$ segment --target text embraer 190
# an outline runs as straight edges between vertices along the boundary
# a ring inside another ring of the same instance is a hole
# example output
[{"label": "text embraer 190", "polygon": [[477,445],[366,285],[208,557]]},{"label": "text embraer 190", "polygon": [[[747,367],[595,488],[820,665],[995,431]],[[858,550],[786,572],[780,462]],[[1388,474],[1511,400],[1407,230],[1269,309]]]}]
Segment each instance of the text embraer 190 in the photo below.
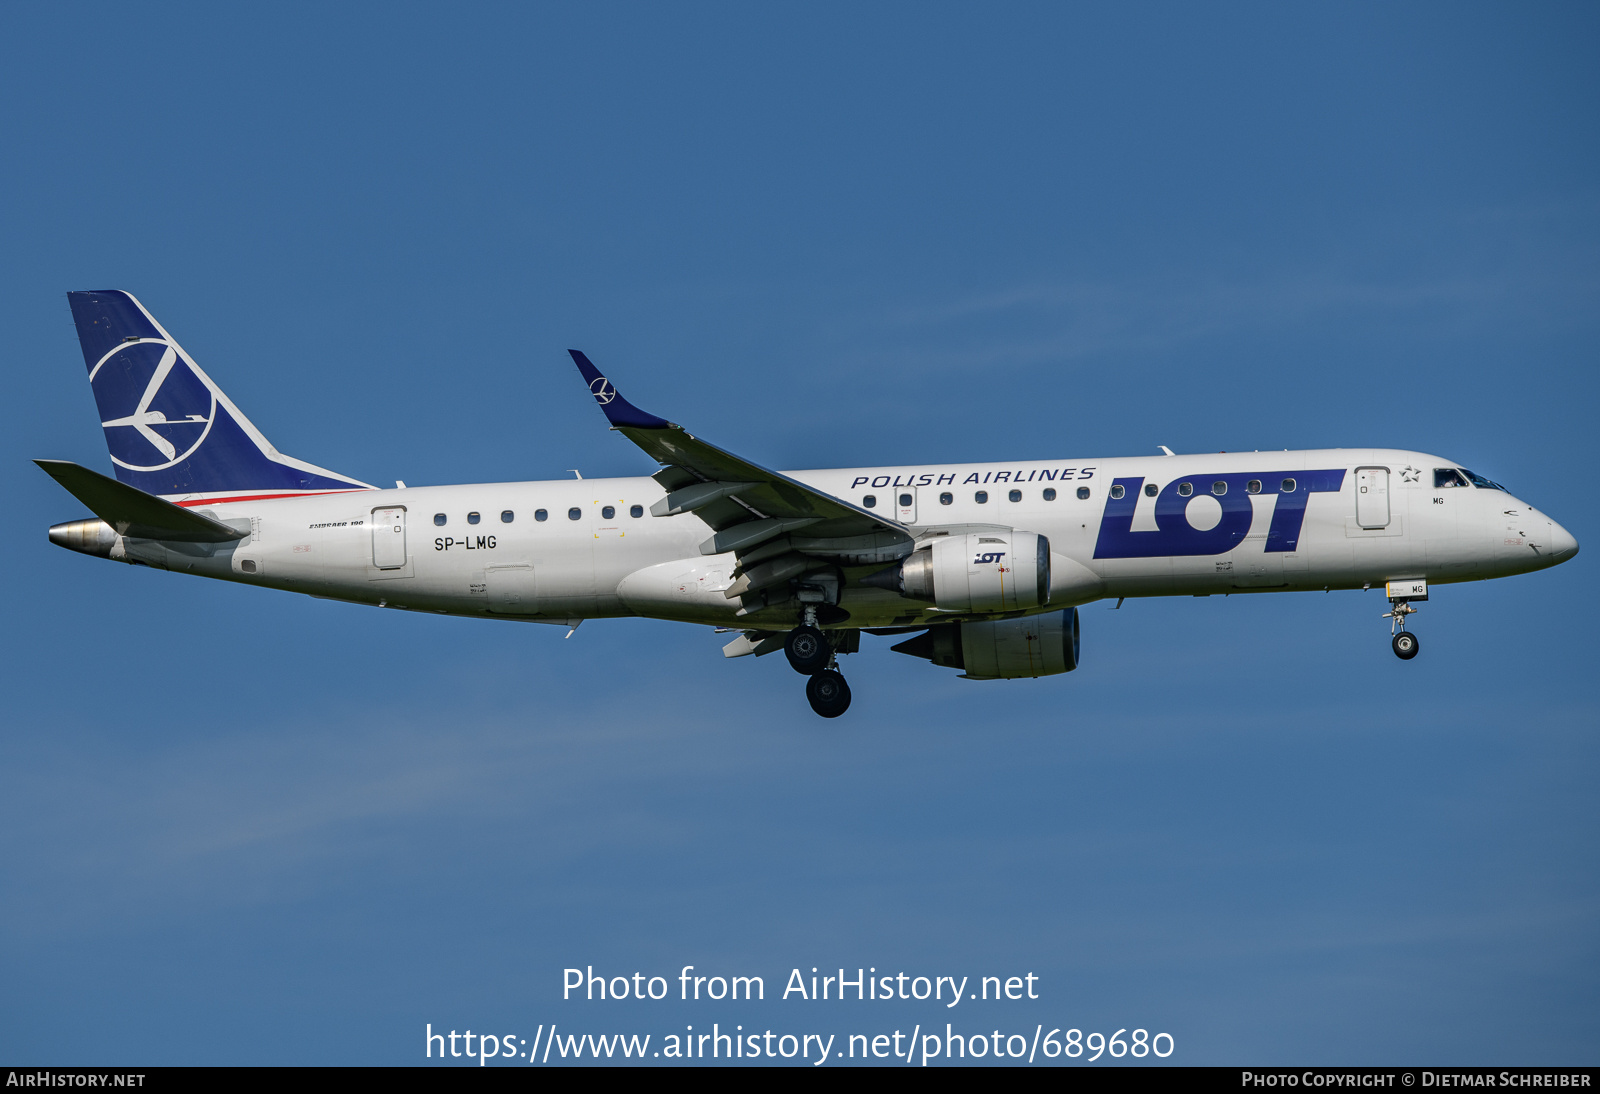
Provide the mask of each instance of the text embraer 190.
[{"label": "text embraer 190", "polygon": [[1405,620],[1432,585],[1504,576],[1551,567],[1576,555],[1578,544],[1564,528],[1488,479],[1431,454],[1384,449],[1324,450],[776,472],[754,464],[630,404],[580,351],[570,354],[610,424],[662,466],[648,477],[382,489],[280,454],[130,293],[115,290],[68,293],[116,479],[61,460],[37,462],[97,516],[51,527],[51,542],[103,558],[384,607],[575,626],[584,619],[639,615],[740,631],[723,650],[728,657],[784,651],[817,714],[837,717],[851,701],[836,658],[859,649],[861,634],[913,635],[892,648],[983,680],[1069,673],[1079,662],[1078,605],[1106,598],[1386,586],[1394,652],[1409,660],[1419,648]]}]

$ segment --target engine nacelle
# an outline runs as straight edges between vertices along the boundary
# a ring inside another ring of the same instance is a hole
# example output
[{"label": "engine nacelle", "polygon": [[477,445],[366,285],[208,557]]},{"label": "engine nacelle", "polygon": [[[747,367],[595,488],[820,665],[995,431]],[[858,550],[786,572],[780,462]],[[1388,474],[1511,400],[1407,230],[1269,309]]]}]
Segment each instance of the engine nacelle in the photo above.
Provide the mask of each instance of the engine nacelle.
[{"label": "engine nacelle", "polygon": [[1049,602],[1051,582],[1051,559],[1048,538],[1034,533],[1007,531],[937,538],[905,559],[897,569],[882,573],[904,597],[932,602],[941,610],[968,612],[992,612],[1028,610]]},{"label": "engine nacelle", "polygon": [[972,622],[939,626],[891,648],[897,652],[928,659],[936,665],[964,669],[968,679],[1031,678],[1073,671],[1078,665],[1080,639],[1077,608],[996,622]]}]

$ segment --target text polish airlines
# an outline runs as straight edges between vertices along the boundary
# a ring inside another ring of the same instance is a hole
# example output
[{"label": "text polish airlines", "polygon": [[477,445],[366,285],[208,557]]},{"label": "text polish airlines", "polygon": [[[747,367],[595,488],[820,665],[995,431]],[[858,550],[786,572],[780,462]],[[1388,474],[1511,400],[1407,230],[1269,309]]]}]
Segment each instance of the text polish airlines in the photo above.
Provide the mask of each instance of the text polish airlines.
[{"label": "text polish airlines", "polygon": [[1487,478],[1427,453],[1380,448],[1057,460],[776,472],[746,461],[630,404],[581,352],[570,353],[609,423],[662,466],[647,477],[383,489],[280,454],[131,293],[113,290],[68,293],[116,479],[63,460],[37,463],[96,515],[51,527],[50,541],[80,552],[131,563],[387,608],[568,625],[588,619],[636,615],[737,630],[725,656],[785,652],[820,716],[842,715],[851,699],[836,656],[858,651],[861,633],[908,636],[892,648],[979,679],[1036,677],[1073,671],[1079,656],[1078,606],[1103,598],[1385,587],[1394,652],[1407,660],[1419,651],[1405,620],[1434,585],[1507,576],[1551,567],[1576,555],[1579,544],[1563,527]]}]

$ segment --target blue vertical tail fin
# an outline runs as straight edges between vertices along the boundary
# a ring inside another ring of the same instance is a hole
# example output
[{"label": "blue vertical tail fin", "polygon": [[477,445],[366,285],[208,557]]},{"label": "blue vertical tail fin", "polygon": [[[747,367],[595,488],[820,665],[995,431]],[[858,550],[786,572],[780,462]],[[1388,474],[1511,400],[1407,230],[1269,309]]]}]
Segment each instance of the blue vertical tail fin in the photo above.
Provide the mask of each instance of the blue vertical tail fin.
[{"label": "blue vertical tail fin", "polygon": [[368,489],[368,484],[280,454],[131,293],[119,290],[68,292],[68,297],[116,476],[121,482],[169,499],[277,496]]}]

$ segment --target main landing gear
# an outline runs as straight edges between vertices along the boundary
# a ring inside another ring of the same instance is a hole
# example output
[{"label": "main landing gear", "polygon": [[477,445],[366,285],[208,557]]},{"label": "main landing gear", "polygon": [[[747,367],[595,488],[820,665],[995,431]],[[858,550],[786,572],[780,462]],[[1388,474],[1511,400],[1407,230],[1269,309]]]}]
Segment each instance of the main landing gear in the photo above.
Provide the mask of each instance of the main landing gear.
[{"label": "main landing gear", "polygon": [[819,715],[826,718],[838,717],[848,709],[851,701],[850,689],[845,679],[836,669],[826,668],[811,677],[806,686],[807,698],[813,710]]},{"label": "main landing gear", "polygon": [[835,653],[823,631],[817,627],[815,609],[807,604],[804,622],[786,635],[784,646],[786,657],[794,670],[810,678],[806,687],[807,698],[813,710],[822,717],[833,718],[842,715],[850,706],[851,696],[849,686],[837,668]]},{"label": "main landing gear", "polygon": [[825,634],[810,620],[789,632],[785,639],[784,648],[787,659],[795,671],[803,675],[812,676],[826,668],[833,654]]},{"label": "main landing gear", "polygon": [[1407,616],[1418,611],[1403,598],[1392,598],[1392,610],[1382,617],[1392,619],[1391,628],[1392,636],[1391,645],[1396,656],[1403,660],[1410,660],[1419,653],[1419,642],[1417,636],[1405,629]]}]

